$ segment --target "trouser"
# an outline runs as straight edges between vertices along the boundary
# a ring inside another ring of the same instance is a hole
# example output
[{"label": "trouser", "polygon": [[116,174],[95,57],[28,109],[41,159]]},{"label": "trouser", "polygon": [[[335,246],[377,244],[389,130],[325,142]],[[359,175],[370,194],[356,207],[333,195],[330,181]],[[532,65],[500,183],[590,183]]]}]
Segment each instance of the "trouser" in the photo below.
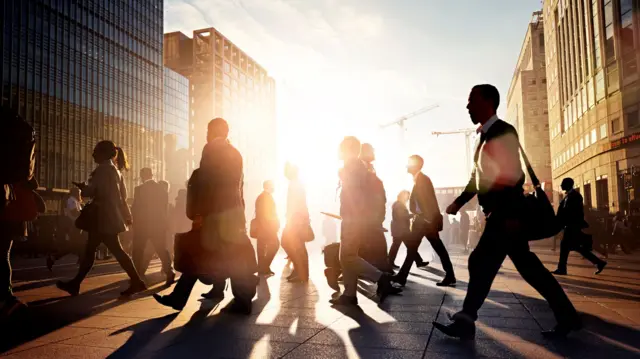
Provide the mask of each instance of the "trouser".
[{"label": "trouser", "polygon": [[414,262],[418,263],[419,258],[420,259],[418,251],[420,245],[423,237],[427,238],[435,252],[440,259],[446,278],[454,278],[455,276],[453,266],[448,253],[438,233],[431,234],[426,232],[424,228],[414,228],[418,226],[413,226],[411,238],[405,242],[407,249],[407,256],[396,278],[407,280],[411,268]]},{"label": "trouser", "polygon": [[558,270],[566,272],[567,270],[567,263],[570,251],[575,251],[581,254],[586,259],[595,265],[603,263],[603,261],[596,256],[592,251],[587,249],[581,245],[580,241],[582,234],[580,230],[566,229],[565,230],[560,246],[560,254],[558,266]]},{"label": "trouser", "polygon": [[230,279],[232,293],[235,299],[245,305],[250,305],[252,300],[256,293],[256,287],[258,283],[258,278],[254,275],[256,267],[255,255],[251,244],[247,239],[246,243],[233,245],[229,245],[221,256],[224,260],[219,273],[212,273],[211,277],[203,278],[194,275],[182,274],[170,296],[174,298],[181,305],[185,305],[196,282],[199,279],[207,284],[213,283],[215,289],[223,290],[226,279]]},{"label": "trouser", "polygon": [[[390,247],[388,259],[390,264],[394,264],[397,254],[402,243],[405,243],[405,247],[408,248],[406,242],[411,239],[411,235],[404,235],[406,236],[393,237],[393,241]],[[423,259],[420,254],[416,251],[416,263],[424,263]]]},{"label": "trouser", "polygon": [[367,233],[364,226],[358,223],[347,223],[343,220],[341,227],[340,264],[342,268],[344,284],[344,296],[356,297],[357,291],[358,276],[377,283],[382,275],[382,272],[359,256],[360,243],[363,235]]},{"label": "trouser", "polygon": [[79,270],[76,276],[72,281],[78,284],[82,282],[94,265],[96,249],[103,243],[113,255],[130,278],[132,282],[143,282],[135,267],[130,257],[124,251],[119,240],[118,234],[109,234],[93,232],[89,232],[88,239],[85,249],[85,253],[80,264]]},{"label": "trouser", "polygon": [[257,239],[257,249],[256,247],[258,267],[259,271],[268,271],[278,251],[280,244],[278,238],[277,233],[273,232],[275,233],[261,234]]},{"label": "trouser", "polygon": [[146,261],[145,252],[148,240],[151,242],[162,264],[162,270],[165,274],[173,272],[171,256],[167,247],[165,232],[154,234],[140,233],[136,235],[134,231],[133,248],[133,261],[140,275],[144,275],[148,267],[150,258]]},{"label": "trouser", "polygon": [[489,293],[492,283],[507,255],[510,258],[522,278],[546,299],[559,323],[569,324],[576,318],[577,314],[574,307],[555,278],[545,267],[540,260],[530,249],[527,241],[519,238],[517,234],[511,234],[506,228],[505,222],[498,219],[488,218],[484,231],[476,247],[468,259],[469,279],[467,294],[464,301],[462,312],[469,316],[473,321],[477,320],[478,312]]},{"label": "trouser", "polygon": [[296,233],[295,228],[285,228],[282,238],[282,246],[289,258],[293,262],[294,270],[300,279],[305,280],[309,278],[309,264],[308,253],[306,247],[306,243],[302,241],[300,237]]}]

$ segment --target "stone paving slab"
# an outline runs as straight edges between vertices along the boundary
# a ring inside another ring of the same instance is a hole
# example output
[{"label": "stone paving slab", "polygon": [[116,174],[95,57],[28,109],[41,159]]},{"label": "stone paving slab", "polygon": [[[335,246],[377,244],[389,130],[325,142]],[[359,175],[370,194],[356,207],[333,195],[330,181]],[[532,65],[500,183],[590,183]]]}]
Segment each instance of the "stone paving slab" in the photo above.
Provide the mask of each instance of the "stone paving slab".
[{"label": "stone paving slab", "polygon": [[[576,307],[583,315],[585,328],[563,341],[550,341],[540,336],[540,330],[552,327],[556,322],[545,300],[523,281],[507,259],[479,315],[476,339],[473,343],[454,340],[433,329],[433,320],[448,322],[447,315],[460,310],[466,293],[468,278],[465,254],[454,250],[451,256],[457,271],[458,285],[454,288],[441,288],[434,286],[442,270],[437,260],[426,270],[414,268],[403,295],[390,297],[380,306],[370,291],[375,287],[363,282],[359,299],[361,310],[332,308],[328,301],[334,292],[326,285],[322,272],[322,259],[317,252],[311,255],[311,282],[307,285],[293,285],[285,281],[284,259],[281,253],[272,267],[279,275],[261,281],[251,317],[238,317],[221,314],[220,310],[230,302],[230,293],[219,303],[199,299],[199,294],[208,291],[208,286],[197,284],[185,309],[179,313],[159,305],[150,297],[151,292],[168,293],[171,289],[163,287],[158,263],[152,263],[152,273],[146,276],[152,285],[149,291],[128,300],[121,300],[117,294],[127,286],[126,276],[115,263],[101,263],[83,285],[81,295],[71,299],[54,287],[55,280],[72,276],[77,268],[71,264],[58,267],[51,273],[32,264],[22,271],[18,265],[15,274],[17,296],[31,304],[21,321],[3,329],[0,356],[11,358],[249,358],[500,358],[640,358],[640,262],[632,256],[611,256],[607,269],[600,275],[594,275],[592,267],[576,254],[570,257],[569,275],[558,278]],[[537,250],[541,259],[550,270],[555,268],[558,254],[545,250]]]}]

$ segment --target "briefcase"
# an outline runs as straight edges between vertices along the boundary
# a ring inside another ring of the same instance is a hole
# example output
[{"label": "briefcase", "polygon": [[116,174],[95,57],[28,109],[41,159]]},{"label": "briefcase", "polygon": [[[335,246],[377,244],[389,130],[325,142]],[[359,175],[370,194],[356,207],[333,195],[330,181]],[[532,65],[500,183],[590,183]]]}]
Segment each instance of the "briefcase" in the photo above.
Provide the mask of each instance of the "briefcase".
[{"label": "briefcase", "polygon": [[204,246],[201,235],[201,230],[198,228],[185,233],[178,233],[175,235],[174,248],[174,266],[176,270],[184,274],[195,276],[209,276],[214,277],[219,276],[224,277],[223,273],[223,262],[220,257],[221,250],[217,248],[212,248],[208,246]]}]

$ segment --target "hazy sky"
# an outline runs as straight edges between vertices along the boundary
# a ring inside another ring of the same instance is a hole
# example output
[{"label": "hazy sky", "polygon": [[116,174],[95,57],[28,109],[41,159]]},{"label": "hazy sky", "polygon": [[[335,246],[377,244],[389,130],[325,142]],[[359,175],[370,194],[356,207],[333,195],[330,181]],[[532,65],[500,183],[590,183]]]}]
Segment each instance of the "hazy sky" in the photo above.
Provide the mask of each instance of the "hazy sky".
[{"label": "hazy sky", "polygon": [[[380,163],[385,164],[396,158],[400,165],[404,164],[404,153],[419,152],[426,160],[426,171],[437,186],[466,184],[463,134],[437,138],[431,135],[432,130],[450,130],[472,127],[465,108],[468,92],[472,85],[485,82],[496,84],[505,99],[531,13],[542,7],[539,0],[240,0],[165,0],[165,32],[180,30],[190,37],[193,29],[214,26],[267,69],[277,82],[278,110],[281,161],[320,150],[333,160],[337,141],[346,134],[358,135],[376,146]],[[438,103],[440,107],[407,123],[406,146],[399,145],[399,132],[394,128],[381,132],[376,126],[432,103]],[[501,115],[507,106],[504,100],[501,105]]]}]

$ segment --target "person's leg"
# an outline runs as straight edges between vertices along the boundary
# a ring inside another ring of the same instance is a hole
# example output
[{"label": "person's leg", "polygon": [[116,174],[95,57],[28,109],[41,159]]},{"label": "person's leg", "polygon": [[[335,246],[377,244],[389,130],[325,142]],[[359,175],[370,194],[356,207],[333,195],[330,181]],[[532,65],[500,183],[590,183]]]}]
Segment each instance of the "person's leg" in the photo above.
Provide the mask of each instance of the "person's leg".
[{"label": "person's leg", "polygon": [[431,236],[427,237],[428,240],[432,246],[434,250],[439,257],[443,267],[443,269],[446,273],[445,278],[455,278],[454,269],[447,250],[439,236],[437,234],[432,237]]},{"label": "person's leg", "polygon": [[171,307],[176,310],[182,310],[188,301],[192,290],[194,286],[198,279],[197,277],[183,274],[179,279],[172,293],[168,295],[162,296],[158,294],[153,295],[154,299],[161,304],[166,306]]},{"label": "person's leg", "polygon": [[121,245],[117,234],[105,234],[102,241],[117,260],[123,269],[129,276],[133,285],[139,284],[143,282],[140,275],[137,271],[131,259],[123,249]]},{"label": "person's leg", "polygon": [[265,265],[264,260],[265,262],[266,252],[267,243],[268,239],[262,234],[256,238],[256,252],[258,269],[261,273],[266,271]]},{"label": "person's leg", "polygon": [[404,241],[406,248],[407,253],[404,261],[399,271],[395,277],[395,279],[398,283],[402,284],[406,283],[411,268],[415,261],[417,264],[418,251],[422,238],[421,234],[414,233],[412,238],[409,238]]},{"label": "person's leg", "polygon": [[279,249],[280,243],[279,244],[277,233],[272,233],[268,238],[268,242],[266,245],[266,249],[264,257],[264,270],[271,271],[270,267]]},{"label": "person's leg", "polygon": [[145,252],[147,245],[147,236],[139,231],[134,230],[133,241],[132,259],[135,266],[140,272],[141,276],[145,274],[146,270],[144,267]]},{"label": "person's leg", "polygon": [[560,243],[560,252],[559,259],[557,267],[556,274],[567,274],[567,264],[572,245],[571,240],[565,232]]},{"label": "person's leg", "polygon": [[[506,256],[506,251],[502,239],[500,238],[503,234],[493,227],[491,222],[488,221],[484,232],[479,240],[478,244],[469,257],[468,262],[469,280],[467,293],[464,300],[462,312],[471,320],[474,321],[478,319],[478,312],[488,295],[493,282]],[[496,224],[500,227],[500,222]]]},{"label": "person's leg", "polygon": [[389,250],[388,260],[391,265],[394,265],[397,254],[400,246],[402,242],[402,238],[400,237],[393,237],[392,243]]},{"label": "person's leg", "polygon": [[559,324],[565,324],[569,326],[577,320],[577,313],[575,308],[572,304],[556,279],[545,267],[538,257],[529,248],[528,242],[515,240],[511,245],[509,249],[508,254],[514,265],[524,280],[528,283],[546,299],[550,306]]},{"label": "person's leg", "polygon": [[92,268],[95,261],[96,251],[100,244],[101,244],[102,238],[100,234],[93,232],[88,233],[88,238],[87,243],[85,247],[85,252],[79,267],[77,274],[71,282],[79,286],[89,272]]},{"label": "person's leg", "polygon": [[13,297],[12,286],[12,272],[10,260],[10,253],[13,241],[11,238],[2,237],[0,240],[0,255],[3,257],[0,261],[0,277],[3,283],[0,289],[0,303]]},{"label": "person's leg", "polygon": [[162,264],[162,269],[163,273],[169,275],[173,273],[172,262],[171,256],[168,249],[167,250],[165,234],[157,236],[152,238],[152,244]]},{"label": "person's leg", "polygon": [[361,258],[358,254],[362,232],[355,226],[343,225],[342,239],[340,249],[340,262],[343,272],[344,288],[345,286],[344,295],[348,297],[355,298],[357,293],[357,287],[358,277],[361,276],[366,279],[376,282],[381,278],[382,272]]}]

